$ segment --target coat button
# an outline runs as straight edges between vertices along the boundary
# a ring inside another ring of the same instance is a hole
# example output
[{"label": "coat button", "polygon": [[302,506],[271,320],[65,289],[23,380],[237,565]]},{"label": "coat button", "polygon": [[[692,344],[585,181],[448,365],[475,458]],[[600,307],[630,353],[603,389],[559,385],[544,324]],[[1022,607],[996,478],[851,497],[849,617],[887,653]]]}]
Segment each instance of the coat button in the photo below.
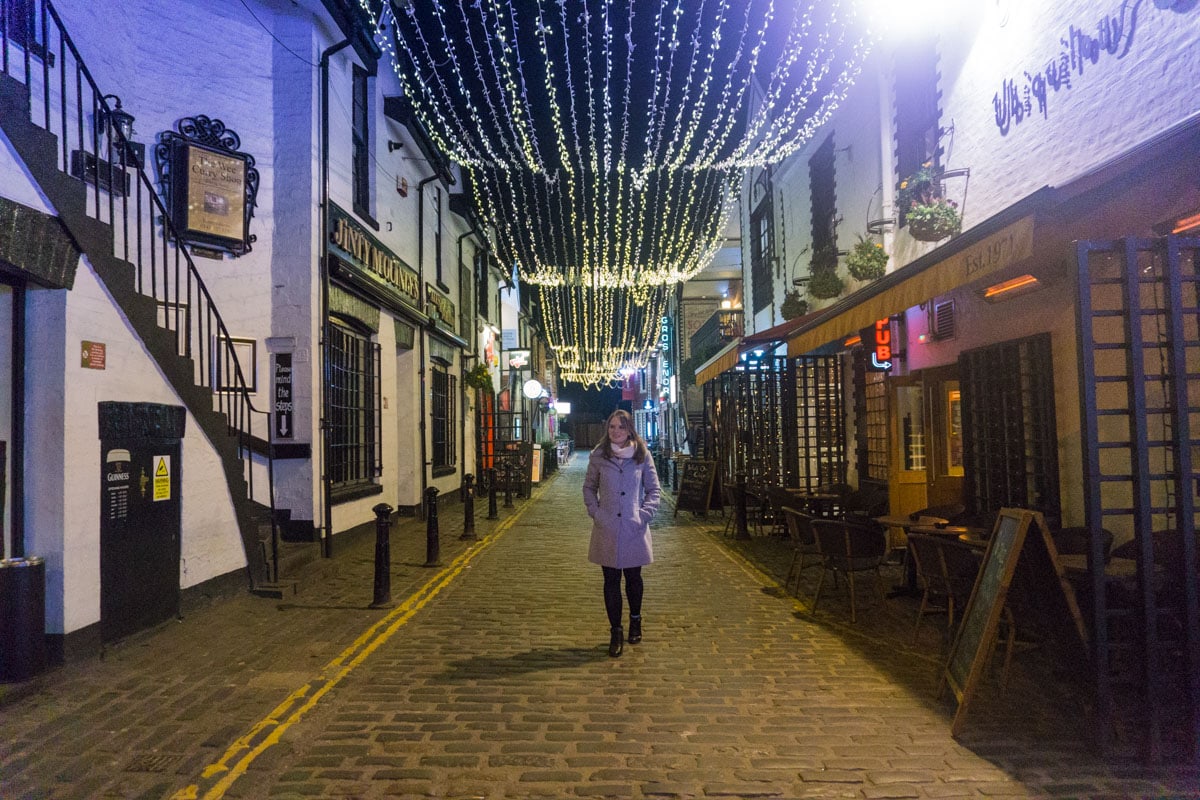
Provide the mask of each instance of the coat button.
[{"label": "coat button", "polygon": [[619,517],[621,517],[622,515],[619,511],[617,515]]},{"label": "coat button", "polygon": [[626,494],[626,492],[622,491],[621,494],[623,496],[627,495]]}]

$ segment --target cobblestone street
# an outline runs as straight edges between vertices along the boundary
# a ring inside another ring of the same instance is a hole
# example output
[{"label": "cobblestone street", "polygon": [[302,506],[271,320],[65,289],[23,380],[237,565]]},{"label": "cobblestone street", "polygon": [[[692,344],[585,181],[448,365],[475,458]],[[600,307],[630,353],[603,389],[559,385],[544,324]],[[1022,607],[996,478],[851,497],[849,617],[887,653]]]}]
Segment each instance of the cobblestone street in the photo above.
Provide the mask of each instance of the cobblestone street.
[{"label": "cobblestone street", "polygon": [[853,626],[843,592],[831,589],[817,614],[778,587],[789,553],[776,536],[741,542],[722,537],[720,516],[697,520],[664,504],[654,525],[657,562],[646,568],[645,641],[609,659],[599,569],[586,561],[588,524],[579,493],[586,459],[580,455],[497,522],[483,521],[487,502],[479,503],[479,542],[460,541],[461,513],[456,507],[442,516],[442,568],[423,567],[424,529],[413,519],[393,527],[393,608],[371,610],[372,542],[362,541],[337,553],[338,571],[285,602],[243,596],[221,601],[109,649],[103,659],[71,664],[0,696],[5,735],[0,747],[0,798],[329,797],[363,798],[696,797],[944,798],[949,797],[1197,797],[1197,773],[1099,761],[1084,743],[1084,711],[1019,657],[1008,691],[987,680],[958,742],[948,735],[954,706],[937,700],[941,633],[931,620],[918,643],[910,644],[915,601],[866,599]]}]

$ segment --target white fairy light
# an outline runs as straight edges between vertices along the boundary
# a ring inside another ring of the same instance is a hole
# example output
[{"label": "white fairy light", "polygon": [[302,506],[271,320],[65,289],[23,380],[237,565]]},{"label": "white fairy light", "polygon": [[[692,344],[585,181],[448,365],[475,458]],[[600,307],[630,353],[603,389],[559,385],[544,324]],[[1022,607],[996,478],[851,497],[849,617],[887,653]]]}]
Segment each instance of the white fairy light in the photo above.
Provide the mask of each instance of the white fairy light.
[{"label": "white fairy light", "polygon": [[[379,43],[392,63],[416,114],[440,150],[465,169],[478,211],[490,225],[492,243],[518,268],[521,281],[539,287],[548,336],[565,373],[590,384],[612,381],[621,365],[644,361],[657,336],[644,329],[636,298],[657,304],[671,284],[687,280],[705,267],[719,248],[744,170],[776,162],[803,147],[843,99],[868,52],[870,40],[857,15],[856,0],[670,0],[617,3],[612,0],[430,0],[405,4],[400,16],[391,2],[384,5]],[[370,16],[368,0],[358,0]]]}]

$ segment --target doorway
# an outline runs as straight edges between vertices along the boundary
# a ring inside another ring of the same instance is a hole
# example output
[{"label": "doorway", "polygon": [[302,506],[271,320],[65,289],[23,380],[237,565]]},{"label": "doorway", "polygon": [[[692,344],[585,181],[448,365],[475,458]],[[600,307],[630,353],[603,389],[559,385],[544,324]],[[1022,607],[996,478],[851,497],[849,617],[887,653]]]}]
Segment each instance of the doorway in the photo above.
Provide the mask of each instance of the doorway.
[{"label": "doorway", "polygon": [[964,472],[961,403],[961,395],[957,364],[922,370],[921,377],[926,405],[926,428],[929,432],[926,463],[927,505],[937,506],[963,503],[963,480]]}]

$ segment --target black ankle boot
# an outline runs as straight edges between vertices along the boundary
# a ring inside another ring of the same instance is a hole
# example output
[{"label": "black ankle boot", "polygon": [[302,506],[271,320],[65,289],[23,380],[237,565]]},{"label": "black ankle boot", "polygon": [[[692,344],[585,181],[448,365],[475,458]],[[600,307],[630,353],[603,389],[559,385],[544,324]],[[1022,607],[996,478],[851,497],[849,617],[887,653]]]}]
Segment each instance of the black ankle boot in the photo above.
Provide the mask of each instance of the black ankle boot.
[{"label": "black ankle boot", "polygon": [[609,653],[610,657],[618,657],[622,654],[623,648],[623,630],[621,626],[616,626],[611,628],[611,636],[609,648]]},{"label": "black ankle boot", "polygon": [[629,631],[628,642],[631,644],[636,644],[640,642],[642,638],[641,627],[641,616],[631,616],[629,622]]}]

